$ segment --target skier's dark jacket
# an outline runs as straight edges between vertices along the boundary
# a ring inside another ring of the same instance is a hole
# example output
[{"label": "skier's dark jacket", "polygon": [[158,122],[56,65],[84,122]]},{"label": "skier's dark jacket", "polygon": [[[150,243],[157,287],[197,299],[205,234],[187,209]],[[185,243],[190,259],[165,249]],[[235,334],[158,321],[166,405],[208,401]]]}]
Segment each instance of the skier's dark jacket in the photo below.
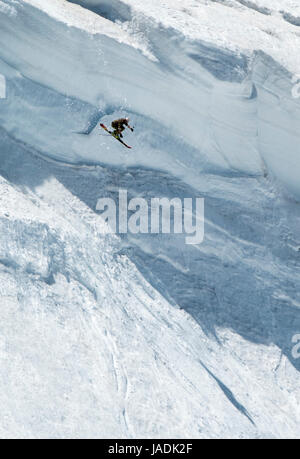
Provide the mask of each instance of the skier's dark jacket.
[{"label": "skier's dark jacket", "polygon": [[126,118],[123,118],[113,121],[111,125],[113,129],[114,129],[118,131],[123,131],[125,128],[125,126],[128,126],[128,120]]}]

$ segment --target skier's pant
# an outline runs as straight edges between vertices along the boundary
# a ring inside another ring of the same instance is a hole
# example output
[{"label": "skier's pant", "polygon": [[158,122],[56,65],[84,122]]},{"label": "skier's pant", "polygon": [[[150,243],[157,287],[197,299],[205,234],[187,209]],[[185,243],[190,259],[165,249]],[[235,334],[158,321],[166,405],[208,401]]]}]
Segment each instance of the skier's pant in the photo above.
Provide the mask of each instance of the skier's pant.
[{"label": "skier's pant", "polygon": [[114,130],[113,134],[116,135],[120,136],[121,138],[123,137],[122,133],[125,129],[125,127],[117,123],[113,122],[112,123],[111,125]]}]

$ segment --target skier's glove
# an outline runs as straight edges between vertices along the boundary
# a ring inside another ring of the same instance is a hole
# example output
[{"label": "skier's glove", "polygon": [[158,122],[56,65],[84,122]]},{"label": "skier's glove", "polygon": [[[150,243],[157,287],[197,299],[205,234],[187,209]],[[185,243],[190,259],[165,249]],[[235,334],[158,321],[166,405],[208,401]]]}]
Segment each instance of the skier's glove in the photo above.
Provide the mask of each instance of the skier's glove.
[{"label": "skier's glove", "polygon": [[132,132],[134,132],[134,128],[130,128]]}]

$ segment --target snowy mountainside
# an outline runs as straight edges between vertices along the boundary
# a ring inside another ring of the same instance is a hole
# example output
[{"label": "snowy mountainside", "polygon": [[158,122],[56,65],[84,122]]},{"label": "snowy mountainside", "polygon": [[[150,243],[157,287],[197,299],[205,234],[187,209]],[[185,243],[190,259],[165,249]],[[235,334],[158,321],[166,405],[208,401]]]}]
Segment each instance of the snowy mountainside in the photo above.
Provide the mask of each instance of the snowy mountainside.
[{"label": "snowy mountainside", "polygon": [[[292,356],[292,337],[300,332],[299,289],[299,121],[299,99],[293,97],[293,75],[297,74],[299,35],[296,23],[300,8],[292,1],[138,1],[0,0],[0,72],[6,79],[6,98],[0,100],[0,288],[1,302],[0,375],[1,437],[41,438],[100,437],[188,437],[231,438],[299,437],[298,424],[300,420],[299,361]],[[97,198],[115,196],[119,188],[127,189],[130,197],[206,197],[205,242],[198,246],[186,246],[184,235],[110,235],[96,211]],[[129,152],[98,129],[100,120],[108,125],[116,117],[127,114],[137,128],[125,138],[134,148]]]}]

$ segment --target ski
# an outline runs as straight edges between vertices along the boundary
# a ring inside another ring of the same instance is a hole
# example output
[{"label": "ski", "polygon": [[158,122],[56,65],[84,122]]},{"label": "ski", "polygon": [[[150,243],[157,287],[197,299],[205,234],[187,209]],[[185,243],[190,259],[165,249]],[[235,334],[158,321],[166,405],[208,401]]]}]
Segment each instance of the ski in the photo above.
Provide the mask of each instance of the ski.
[{"label": "ski", "polygon": [[100,123],[100,126],[113,137],[126,147],[126,148],[131,149],[132,147],[128,145],[119,138],[115,137],[112,132],[108,130],[108,129],[104,124]]}]

